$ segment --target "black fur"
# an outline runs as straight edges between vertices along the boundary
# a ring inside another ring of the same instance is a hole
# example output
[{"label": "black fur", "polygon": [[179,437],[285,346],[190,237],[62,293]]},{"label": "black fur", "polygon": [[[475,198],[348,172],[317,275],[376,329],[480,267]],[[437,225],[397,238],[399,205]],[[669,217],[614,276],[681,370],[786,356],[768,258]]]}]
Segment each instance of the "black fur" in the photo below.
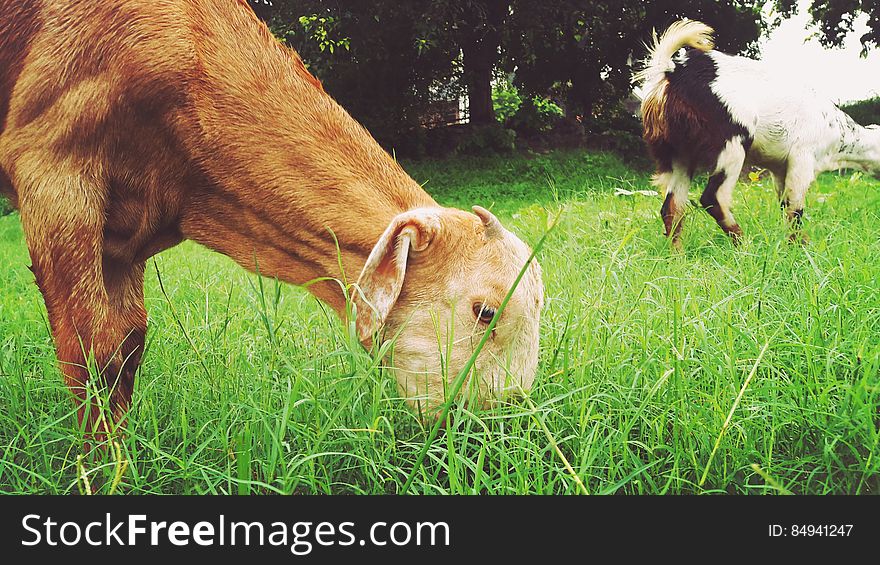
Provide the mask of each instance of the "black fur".
[{"label": "black fur", "polygon": [[666,217],[670,212],[671,206],[671,202],[673,197],[673,193],[669,192],[664,200],[663,204],[661,207],[661,216]]},{"label": "black fur", "polygon": [[752,139],[747,128],[735,120],[724,105],[711,90],[710,85],[717,77],[718,72],[716,64],[709,55],[697,49],[689,48],[685,56],[677,61],[675,69],[666,75],[668,82],[666,93],[665,117],[667,134],[664,140],[649,145],[661,172],[671,170],[673,160],[687,163],[689,176],[693,176],[697,169],[712,169],[716,164],[718,156],[728,141],[737,136],[741,136],[746,152],[751,147]]},{"label": "black fur", "polygon": [[700,203],[711,215],[717,219],[716,214],[720,214],[720,211],[717,198],[717,191],[726,178],[726,174],[722,172],[711,176],[700,198]]}]

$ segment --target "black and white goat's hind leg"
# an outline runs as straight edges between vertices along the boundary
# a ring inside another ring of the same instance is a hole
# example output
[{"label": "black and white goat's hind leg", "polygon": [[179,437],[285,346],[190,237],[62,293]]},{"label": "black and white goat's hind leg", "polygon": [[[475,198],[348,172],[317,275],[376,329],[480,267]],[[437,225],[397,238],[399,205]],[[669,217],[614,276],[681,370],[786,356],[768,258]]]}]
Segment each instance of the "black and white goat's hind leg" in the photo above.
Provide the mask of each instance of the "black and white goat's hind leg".
[{"label": "black and white goat's hind leg", "polygon": [[671,170],[658,173],[654,178],[654,184],[664,189],[666,195],[660,212],[664,223],[666,237],[671,239],[672,246],[676,249],[681,249],[680,237],[684,213],[688,200],[688,193],[691,181],[687,166],[681,163],[673,162]]},{"label": "black and white goat's hind leg", "polygon": [[789,236],[789,241],[807,243],[807,238],[802,229],[802,219],[804,211],[806,193],[809,187],[815,179],[815,168],[811,159],[792,155],[789,160],[784,182],[784,191],[782,199],[782,205],[785,210],[791,232]]},{"label": "black and white goat's hind leg", "polygon": [[787,204],[785,197],[785,168],[780,169],[774,169],[770,170],[771,177],[773,181],[780,207],[785,211]]},{"label": "black and white goat's hind leg", "polygon": [[745,161],[746,153],[746,148],[741,137],[737,136],[728,141],[720,153],[714,170],[700,199],[700,203],[716,221],[723,231],[729,235],[738,244],[742,236],[742,231],[731,212],[732,195]]}]

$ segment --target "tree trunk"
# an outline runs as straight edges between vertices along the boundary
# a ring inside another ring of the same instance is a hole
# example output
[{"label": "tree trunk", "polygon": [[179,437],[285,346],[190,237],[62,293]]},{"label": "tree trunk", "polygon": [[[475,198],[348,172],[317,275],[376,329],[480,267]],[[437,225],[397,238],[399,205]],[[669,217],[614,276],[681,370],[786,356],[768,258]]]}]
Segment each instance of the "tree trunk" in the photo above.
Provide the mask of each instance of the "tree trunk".
[{"label": "tree trunk", "polygon": [[486,0],[481,9],[475,8],[465,25],[469,32],[462,38],[461,45],[463,55],[464,77],[468,93],[469,120],[471,124],[478,125],[492,124],[496,121],[492,98],[492,89],[491,84],[493,71],[500,57],[501,29],[509,10],[509,0]]},{"label": "tree trunk", "polygon": [[469,49],[463,49],[465,73],[468,96],[469,120],[471,124],[478,125],[495,123],[495,115],[491,93],[491,84],[493,63],[482,46],[476,45]]},{"label": "tree trunk", "polygon": [[572,77],[572,85],[568,95],[568,102],[567,106],[573,114],[582,116],[585,123],[589,122],[592,117],[593,108],[598,90],[601,88],[601,76],[598,70],[587,66],[582,66]]}]

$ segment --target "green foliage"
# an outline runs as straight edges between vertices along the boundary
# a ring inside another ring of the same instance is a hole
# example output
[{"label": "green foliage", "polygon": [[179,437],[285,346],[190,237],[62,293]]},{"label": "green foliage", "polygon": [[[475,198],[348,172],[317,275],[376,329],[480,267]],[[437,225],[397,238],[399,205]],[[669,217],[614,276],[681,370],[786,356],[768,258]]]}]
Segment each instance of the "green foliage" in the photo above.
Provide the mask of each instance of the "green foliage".
[{"label": "green foliage", "polygon": [[336,49],[342,48],[349,51],[351,41],[349,37],[337,37],[338,20],[333,17],[321,17],[317,15],[311,15],[309,16],[300,16],[299,22],[305,32],[309,37],[318,47],[321,52],[327,50],[332,55]]},{"label": "green foliage", "polygon": [[4,196],[0,195],[0,216],[4,216],[11,213],[13,210],[11,205],[8,201]]},{"label": "green foliage", "polygon": [[492,89],[492,97],[494,110],[497,120],[502,123],[506,123],[515,115],[522,105],[522,99],[517,89],[505,81]]},{"label": "green foliage", "polygon": [[841,106],[841,109],[847,113],[858,123],[864,126],[874,124],[880,124],[880,97],[873,98],[851,103]]},{"label": "green foliage", "polygon": [[642,138],[642,125],[640,119],[630,111],[622,104],[614,104],[597,115],[584,121],[584,126],[586,130],[591,147],[611,151],[623,156],[631,164],[647,168],[652,166]]},{"label": "green foliage", "polygon": [[[870,49],[880,47],[880,4],[875,0],[811,0],[808,6],[808,11],[814,24],[819,28],[819,40],[828,47],[840,47],[848,34],[853,32],[856,19],[861,14],[867,15],[868,31],[860,37],[864,56]],[[783,17],[789,17],[798,11],[799,0],[775,0],[776,7]]]},{"label": "green foliage", "polygon": [[456,99],[460,90],[456,84],[458,53],[450,43],[438,40],[430,32],[434,23],[425,21],[425,15],[431,6],[431,0],[414,0],[410,2],[347,3],[319,0],[290,1],[278,0],[263,13],[274,33],[297,50],[309,68],[322,82],[326,90],[386,148],[404,154],[417,154],[421,151],[419,130],[421,121],[433,100]]},{"label": "green foliage", "polygon": [[544,97],[532,97],[531,102],[534,107],[537,114],[548,119],[555,117],[560,117],[564,115],[563,111],[556,103],[549,99]]},{"label": "green foliage", "polygon": [[498,124],[474,126],[466,128],[465,133],[456,146],[455,153],[475,156],[508,153],[514,150],[516,145],[516,133]]},{"label": "green foliage", "polygon": [[[734,207],[747,238],[734,248],[705,211],[691,207],[685,216],[684,253],[670,252],[658,214],[661,198],[632,191],[650,189],[648,172],[633,170],[612,154],[567,151],[544,154],[468,157],[403,164],[442,205],[490,207],[512,231],[534,244],[560,209],[563,216],[540,255],[547,298],[541,321],[540,368],[528,402],[501,403],[490,408],[457,404],[442,438],[432,443],[411,491],[424,494],[572,494],[580,490],[548,440],[548,434],[590,493],[653,494],[723,493],[880,494],[880,435],[876,426],[880,399],[880,245],[880,182],[845,174],[824,174],[809,192],[805,228],[813,243],[792,246],[769,179],[736,190]],[[223,256],[186,242],[156,257],[173,309],[158,288],[155,269],[148,269],[146,291],[151,326],[121,455],[130,464],[116,491],[125,494],[380,494],[399,493],[426,440],[426,431],[399,397],[395,381],[333,315],[303,290],[256,277]],[[33,280],[19,219],[5,216],[0,225],[0,493],[76,493],[82,435],[56,361],[40,294]],[[100,492],[109,492],[116,465],[112,450],[96,450],[86,470]]]},{"label": "green foliage", "polygon": [[562,110],[553,102],[537,96],[534,96],[525,100],[521,105],[519,109],[510,119],[508,123],[516,130],[522,132],[527,135],[534,135],[540,133],[545,133],[549,131],[563,114]]},{"label": "green foliage", "polygon": [[[297,49],[311,70],[322,80],[327,90],[386,147],[406,156],[424,154],[435,134],[425,134],[420,126],[432,103],[468,96],[471,122],[488,126],[494,117],[506,125],[517,118],[524,134],[554,136],[559,124],[555,116],[562,112],[569,118],[568,129],[576,119],[589,121],[610,112],[631,91],[632,62],[644,56],[644,45],[654,29],[662,29],[681,17],[700,19],[716,28],[719,47],[729,52],[749,51],[763,28],[760,0],[613,0],[608,2],[499,0],[414,0],[407,2],[340,3],[334,0],[273,0],[272,6],[256,6],[278,36]],[[500,75],[512,75],[518,93],[506,87],[491,93],[491,79]]]},{"label": "green foliage", "polygon": [[493,102],[496,116],[499,122],[527,135],[549,131],[564,112],[558,105],[548,98],[539,96],[527,97],[524,101],[516,87],[506,82],[502,82],[493,89]]},{"label": "green foliage", "polygon": [[583,2],[575,0],[556,0],[548,2],[516,2],[506,29],[505,53],[508,70],[516,70],[515,84],[525,93],[552,97],[563,102],[567,116],[588,119],[599,116],[631,93],[632,62],[645,56],[645,45],[654,30],[663,30],[674,21],[683,17],[702,20],[716,29],[718,47],[732,53],[746,51],[753,47],[764,26],[760,9],[761,1],[718,0],[616,0],[604,2]]}]

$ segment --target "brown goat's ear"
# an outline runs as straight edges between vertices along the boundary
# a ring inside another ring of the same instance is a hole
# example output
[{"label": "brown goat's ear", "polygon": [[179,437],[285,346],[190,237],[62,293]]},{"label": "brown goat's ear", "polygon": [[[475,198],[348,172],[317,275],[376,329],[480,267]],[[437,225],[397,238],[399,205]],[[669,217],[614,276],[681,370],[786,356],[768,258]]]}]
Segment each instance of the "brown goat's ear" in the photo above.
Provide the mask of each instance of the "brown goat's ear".
[{"label": "brown goat's ear", "polygon": [[424,251],[440,229],[439,209],[425,209],[411,210],[395,217],[380,238],[372,250],[364,266],[352,295],[352,300],[357,308],[356,323],[359,338],[362,343],[369,343],[371,338],[384,324],[389,313],[396,303],[401,291],[406,274],[407,262],[410,251]]}]

